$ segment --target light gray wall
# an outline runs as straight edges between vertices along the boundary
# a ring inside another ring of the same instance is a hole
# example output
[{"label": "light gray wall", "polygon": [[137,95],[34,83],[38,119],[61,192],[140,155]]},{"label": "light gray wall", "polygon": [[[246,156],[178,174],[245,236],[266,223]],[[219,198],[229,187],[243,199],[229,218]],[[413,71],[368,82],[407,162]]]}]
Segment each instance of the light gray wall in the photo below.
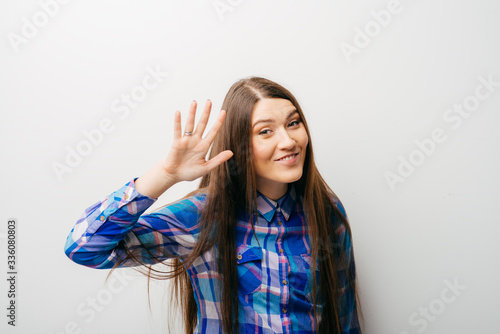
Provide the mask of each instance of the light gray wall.
[{"label": "light gray wall", "polygon": [[[166,325],[168,291],[162,281],[152,284],[152,314],[148,310],[145,278],[121,270],[108,286],[103,283],[108,271],[93,270],[71,263],[62,252],[66,236],[84,209],[150,168],[167,153],[171,143],[173,115],[178,108],[185,118],[190,101],[212,99],[214,112],[219,110],[224,96],[232,83],[245,76],[261,75],[282,83],[295,94],[306,113],[320,171],[346,206],[352,227],[360,288],[368,334],[500,333],[499,248],[499,202],[500,136],[498,129],[500,118],[500,2],[489,0],[463,1],[388,0],[366,1],[242,1],[238,0],[172,1],[39,1],[2,2],[0,13],[1,31],[0,121],[3,187],[1,192],[0,267],[6,268],[7,220],[14,217],[18,222],[18,271],[17,328],[10,327],[2,309],[1,333],[159,333]],[[176,199],[197,186],[197,182],[175,185],[154,207]],[[141,89],[143,79],[153,70],[162,72],[157,88]],[[84,133],[101,126],[109,131],[90,145]],[[125,106],[121,94],[147,94],[133,108]],[[79,160],[66,161],[70,149],[89,153]],[[7,305],[7,281],[0,279],[1,305]],[[63,174],[54,171],[57,164],[68,168]],[[464,104],[462,115],[456,112]]]}]

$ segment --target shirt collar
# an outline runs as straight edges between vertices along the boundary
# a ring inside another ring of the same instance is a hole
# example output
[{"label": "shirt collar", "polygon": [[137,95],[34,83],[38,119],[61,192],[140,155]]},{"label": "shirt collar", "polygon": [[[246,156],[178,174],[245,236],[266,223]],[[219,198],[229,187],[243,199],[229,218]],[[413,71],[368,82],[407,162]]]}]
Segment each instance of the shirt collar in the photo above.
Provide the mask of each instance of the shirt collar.
[{"label": "shirt collar", "polygon": [[272,221],[278,205],[284,217],[288,221],[296,200],[296,193],[295,186],[292,182],[289,186],[286,193],[280,198],[276,201],[268,198],[262,194],[257,190],[257,210],[268,222]]}]

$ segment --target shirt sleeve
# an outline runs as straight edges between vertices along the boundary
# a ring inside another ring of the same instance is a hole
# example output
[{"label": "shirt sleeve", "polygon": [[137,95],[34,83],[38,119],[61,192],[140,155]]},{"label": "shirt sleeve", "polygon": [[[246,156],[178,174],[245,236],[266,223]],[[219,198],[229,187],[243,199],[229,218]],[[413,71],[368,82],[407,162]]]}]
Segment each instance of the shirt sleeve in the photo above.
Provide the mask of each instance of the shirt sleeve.
[{"label": "shirt sleeve", "polygon": [[[193,247],[199,230],[198,220],[204,196],[196,195],[182,199],[149,214],[143,213],[157,200],[141,194],[135,189],[135,178],[113,193],[86,209],[66,239],[65,252],[69,259],[79,264],[93,268],[102,269],[108,269],[113,267],[117,261],[122,260],[127,256],[126,249],[133,252],[144,264],[155,264],[153,257],[163,260],[174,257],[181,257],[189,254]],[[128,260],[118,266],[122,267],[139,265],[134,261]]]},{"label": "shirt sleeve", "polygon": [[344,279],[343,292],[340,298],[339,304],[342,305],[341,310],[342,334],[359,334],[359,328],[357,312],[356,308],[354,290],[354,286],[356,278],[356,274],[355,263],[353,254],[352,241],[351,237],[347,230],[344,229],[344,240],[343,244],[345,253],[348,271],[347,274],[341,275]]},{"label": "shirt sleeve", "polygon": [[[340,315],[342,334],[356,334],[360,333],[357,311],[355,302],[354,287],[356,279],[356,272],[352,242],[352,236],[346,228],[344,224],[341,223],[337,231],[347,266],[347,273],[343,269],[338,272],[340,280],[343,286],[341,296],[339,297]],[[336,203],[340,211],[347,220],[346,212],[340,201],[337,200]]]}]

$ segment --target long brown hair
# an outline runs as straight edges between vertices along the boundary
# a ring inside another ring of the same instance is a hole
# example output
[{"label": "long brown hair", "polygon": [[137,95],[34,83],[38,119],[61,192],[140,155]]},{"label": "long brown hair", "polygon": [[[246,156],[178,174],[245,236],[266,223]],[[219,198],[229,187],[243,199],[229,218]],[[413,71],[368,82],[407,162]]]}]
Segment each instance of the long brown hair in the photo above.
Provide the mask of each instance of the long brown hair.
[{"label": "long brown hair", "polygon": [[[341,309],[348,306],[338,304],[338,298],[344,288],[353,288],[357,315],[361,316],[355,279],[348,268],[349,264],[341,246],[343,241],[338,238],[338,229],[345,228],[350,237],[351,231],[347,218],[341,212],[335,202],[339,200],[321,176],[315,164],[310,133],[303,113],[296,99],[286,88],[268,79],[257,77],[250,77],[238,81],[231,86],[223,102],[222,109],[226,111],[226,119],[215,139],[209,155],[209,160],[224,150],[231,150],[234,154],[229,160],[219,165],[201,179],[198,189],[188,194],[184,198],[200,192],[207,194],[200,218],[200,235],[191,253],[182,262],[177,258],[170,261],[171,270],[163,273],[143,263],[135,253],[127,249],[128,256],[113,267],[130,259],[148,268],[145,273],[148,278],[173,278],[172,295],[176,304],[181,306],[187,334],[192,334],[197,324],[197,307],[191,283],[186,269],[200,256],[214,247],[217,248],[217,269],[220,275],[219,285],[222,327],[225,333],[237,333],[238,295],[238,279],[236,265],[226,265],[236,263],[236,248],[235,233],[236,217],[241,210],[251,213],[254,220],[257,218],[256,203],[257,194],[251,135],[251,120],[254,107],[259,100],[270,98],[280,98],[288,100],[295,106],[305,127],[309,139],[302,176],[295,184],[298,195],[303,197],[303,207],[310,235],[312,266],[312,291],[313,305],[323,304],[321,316],[315,306],[314,313],[319,333],[341,333],[340,323]],[[340,286],[337,271],[344,268],[348,287]],[[316,268],[319,263],[319,287],[317,286]],[[318,291],[321,291],[321,297],[318,301]]]}]

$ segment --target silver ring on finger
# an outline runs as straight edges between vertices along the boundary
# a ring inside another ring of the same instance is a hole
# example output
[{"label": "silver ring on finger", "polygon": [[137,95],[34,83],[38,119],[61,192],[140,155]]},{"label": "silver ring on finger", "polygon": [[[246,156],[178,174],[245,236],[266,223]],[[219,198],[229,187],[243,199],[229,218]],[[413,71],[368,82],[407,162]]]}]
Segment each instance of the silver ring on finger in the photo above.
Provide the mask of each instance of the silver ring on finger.
[{"label": "silver ring on finger", "polygon": [[184,135],[189,136],[193,135],[194,132],[186,131],[185,130]]}]

